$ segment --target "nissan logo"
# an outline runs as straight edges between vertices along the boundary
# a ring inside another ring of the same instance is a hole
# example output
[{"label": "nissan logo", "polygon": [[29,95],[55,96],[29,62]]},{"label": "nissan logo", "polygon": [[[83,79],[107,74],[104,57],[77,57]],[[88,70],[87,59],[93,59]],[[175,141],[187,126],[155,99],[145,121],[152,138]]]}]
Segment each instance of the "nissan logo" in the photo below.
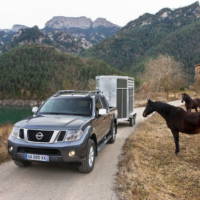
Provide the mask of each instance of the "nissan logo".
[{"label": "nissan logo", "polygon": [[42,132],[38,132],[35,136],[38,141],[39,139],[39,141],[43,139],[44,135]]}]

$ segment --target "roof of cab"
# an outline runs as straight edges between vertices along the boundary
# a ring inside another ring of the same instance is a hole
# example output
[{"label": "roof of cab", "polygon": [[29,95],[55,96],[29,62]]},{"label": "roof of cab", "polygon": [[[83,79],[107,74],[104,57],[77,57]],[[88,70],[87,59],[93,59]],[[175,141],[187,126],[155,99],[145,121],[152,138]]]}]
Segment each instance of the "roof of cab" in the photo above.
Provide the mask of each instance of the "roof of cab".
[{"label": "roof of cab", "polygon": [[99,92],[101,91],[86,91],[70,90],[61,90],[59,91],[53,95],[53,97],[64,96],[81,96],[79,97],[93,96],[101,93]]}]

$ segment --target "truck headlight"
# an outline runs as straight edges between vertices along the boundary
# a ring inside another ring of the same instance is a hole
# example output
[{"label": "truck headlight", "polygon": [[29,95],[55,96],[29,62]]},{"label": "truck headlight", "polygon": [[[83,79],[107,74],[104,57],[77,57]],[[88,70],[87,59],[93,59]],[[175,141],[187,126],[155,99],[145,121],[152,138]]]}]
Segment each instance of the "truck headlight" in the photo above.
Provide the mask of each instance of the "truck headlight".
[{"label": "truck headlight", "polygon": [[20,131],[20,128],[18,127],[13,127],[13,128],[10,135],[13,137],[20,139],[19,135]]},{"label": "truck headlight", "polygon": [[66,132],[65,136],[64,141],[76,141],[80,139],[83,134],[83,131],[81,130],[66,130]]}]

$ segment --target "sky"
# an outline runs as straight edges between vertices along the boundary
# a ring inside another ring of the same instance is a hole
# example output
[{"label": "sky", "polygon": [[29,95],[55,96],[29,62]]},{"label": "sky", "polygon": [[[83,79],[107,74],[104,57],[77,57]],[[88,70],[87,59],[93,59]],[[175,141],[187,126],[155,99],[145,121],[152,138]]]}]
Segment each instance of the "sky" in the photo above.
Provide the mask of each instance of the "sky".
[{"label": "sky", "polygon": [[186,6],[191,4],[195,2],[195,0],[131,0],[2,0],[0,8],[0,29],[11,28],[13,24],[21,24],[26,25],[31,27],[37,25],[41,28],[43,28],[46,22],[54,16],[61,16],[74,17],[85,16],[90,18],[94,20],[99,17],[103,17],[112,22],[121,26],[125,25],[130,21],[135,19],[147,12],[154,14],[163,8],[167,7],[173,9]]}]

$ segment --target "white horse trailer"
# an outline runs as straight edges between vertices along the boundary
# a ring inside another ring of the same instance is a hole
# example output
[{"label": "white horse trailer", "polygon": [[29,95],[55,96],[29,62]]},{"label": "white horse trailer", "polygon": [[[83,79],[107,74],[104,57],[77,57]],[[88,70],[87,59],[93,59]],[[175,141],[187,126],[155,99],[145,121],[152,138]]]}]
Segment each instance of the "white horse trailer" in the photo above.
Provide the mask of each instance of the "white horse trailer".
[{"label": "white horse trailer", "polygon": [[136,113],[134,113],[134,80],[132,77],[124,76],[97,76],[96,79],[96,89],[102,92],[103,94],[107,99],[110,107],[116,107],[118,110],[118,122],[126,120],[127,121],[129,121],[129,125],[132,126],[135,124],[136,117]]}]

